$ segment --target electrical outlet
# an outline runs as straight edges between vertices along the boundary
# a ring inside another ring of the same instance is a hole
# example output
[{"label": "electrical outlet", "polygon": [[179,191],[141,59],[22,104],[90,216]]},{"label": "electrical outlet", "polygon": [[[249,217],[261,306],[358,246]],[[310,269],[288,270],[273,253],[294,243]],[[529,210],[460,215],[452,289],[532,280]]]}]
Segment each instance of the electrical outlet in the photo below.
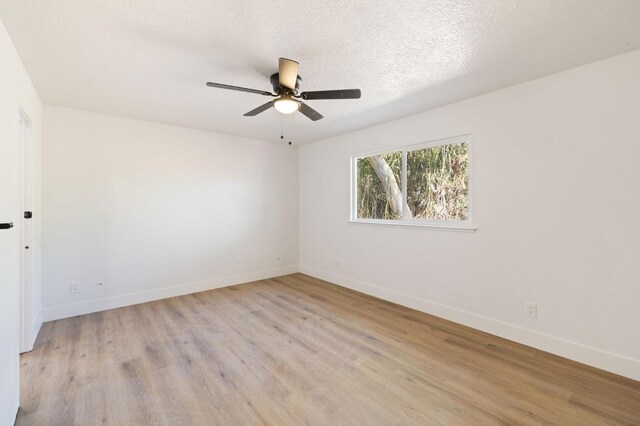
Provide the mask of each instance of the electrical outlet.
[{"label": "electrical outlet", "polygon": [[526,308],[526,315],[530,317],[536,318],[537,316],[537,304],[532,302],[525,302]]},{"label": "electrical outlet", "polygon": [[71,282],[70,285],[70,293],[79,293],[80,291],[80,282]]}]

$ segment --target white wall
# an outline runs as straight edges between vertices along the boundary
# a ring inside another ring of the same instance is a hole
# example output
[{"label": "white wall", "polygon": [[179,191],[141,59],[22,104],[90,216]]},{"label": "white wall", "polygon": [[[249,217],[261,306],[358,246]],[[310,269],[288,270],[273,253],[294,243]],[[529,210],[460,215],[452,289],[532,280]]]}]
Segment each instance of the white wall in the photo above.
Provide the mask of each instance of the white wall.
[{"label": "white wall", "polygon": [[[615,372],[640,380],[640,167],[640,50],[433,110],[300,147],[300,265],[303,272]],[[475,233],[349,223],[349,159],[352,154],[459,135],[471,133],[473,146]],[[538,303],[538,318],[525,317],[525,300]]]},{"label": "white wall", "polygon": [[39,169],[42,104],[19,58],[2,22],[0,22],[0,222],[14,222],[16,226],[9,230],[0,230],[0,425],[13,425],[18,408],[19,392],[19,302],[22,200],[19,177],[22,172],[22,151],[19,142],[19,109],[22,108],[31,119],[33,124],[34,188],[34,210],[33,259],[34,263],[33,290],[33,313],[36,318],[41,310],[40,301],[40,202]]},{"label": "white wall", "polygon": [[[297,270],[298,219],[297,148],[273,143],[187,129],[52,106],[44,106],[45,127],[43,156],[44,260],[43,266],[45,321],[58,318],[293,272]],[[81,293],[70,294],[69,286],[74,281],[81,282]],[[284,255],[286,260],[278,261],[278,255]]]}]

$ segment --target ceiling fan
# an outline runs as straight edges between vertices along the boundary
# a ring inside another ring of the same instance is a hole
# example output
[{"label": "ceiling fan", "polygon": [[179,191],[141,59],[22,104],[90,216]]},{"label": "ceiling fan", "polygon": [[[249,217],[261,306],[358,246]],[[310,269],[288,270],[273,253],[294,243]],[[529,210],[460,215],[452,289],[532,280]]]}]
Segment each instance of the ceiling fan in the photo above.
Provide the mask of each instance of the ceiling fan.
[{"label": "ceiling fan", "polygon": [[274,93],[266,91],[235,86],[218,83],[208,82],[205,84],[210,87],[253,93],[265,96],[275,97],[275,99],[260,106],[244,114],[244,116],[254,116],[265,111],[273,106],[279,112],[285,114],[290,114],[299,111],[311,120],[316,121],[324,118],[321,114],[300,100],[308,100],[335,99],[357,99],[361,97],[361,93],[360,89],[352,89],[298,92],[302,79],[298,74],[299,66],[299,62],[284,58],[279,58],[279,71],[270,77],[270,81],[273,87]]}]

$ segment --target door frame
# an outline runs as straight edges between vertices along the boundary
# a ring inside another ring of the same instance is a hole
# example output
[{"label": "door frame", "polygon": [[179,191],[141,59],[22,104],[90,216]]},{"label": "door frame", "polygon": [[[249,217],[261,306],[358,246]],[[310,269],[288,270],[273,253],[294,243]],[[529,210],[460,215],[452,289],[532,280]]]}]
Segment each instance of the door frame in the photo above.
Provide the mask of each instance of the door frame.
[{"label": "door frame", "polygon": [[[33,323],[32,311],[33,305],[33,276],[32,239],[33,232],[31,219],[24,218],[24,212],[33,208],[33,173],[32,142],[32,121],[22,108],[19,108],[19,132],[18,139],[20,158],[20,170],[19,174],[20,190],[20,248],[20,353],[27,352],[33,349],[32,341]],[[26,246],[31,247],[26,250]]]}]

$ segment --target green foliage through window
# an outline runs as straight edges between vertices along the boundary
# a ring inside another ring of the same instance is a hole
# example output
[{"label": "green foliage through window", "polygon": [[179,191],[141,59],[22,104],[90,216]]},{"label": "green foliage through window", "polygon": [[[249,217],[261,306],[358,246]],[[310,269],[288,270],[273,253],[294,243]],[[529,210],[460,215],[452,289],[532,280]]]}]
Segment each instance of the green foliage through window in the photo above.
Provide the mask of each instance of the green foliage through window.
[{"label": "green foliage through window", "polygon": [[437,220],[468,220],[468,143],[445,145],[407,152],[407,201],[409,210],[413,218],[423,218]]},{"label": "green foliage through window", "polygon": [[[406,176],[403,176],[403,151],[397,151],[374,156],[360,158],[356,160],[356,199],[357,218],[368,219],[399,220],[403,218],[424,219],[443,221],[451,220],[464,221],[469,219],[469,194],[468,165],[469,159],[468,142],[461,142],[406,151]],[[405,203],[402,189],[406,179],[406,201]]]}]

